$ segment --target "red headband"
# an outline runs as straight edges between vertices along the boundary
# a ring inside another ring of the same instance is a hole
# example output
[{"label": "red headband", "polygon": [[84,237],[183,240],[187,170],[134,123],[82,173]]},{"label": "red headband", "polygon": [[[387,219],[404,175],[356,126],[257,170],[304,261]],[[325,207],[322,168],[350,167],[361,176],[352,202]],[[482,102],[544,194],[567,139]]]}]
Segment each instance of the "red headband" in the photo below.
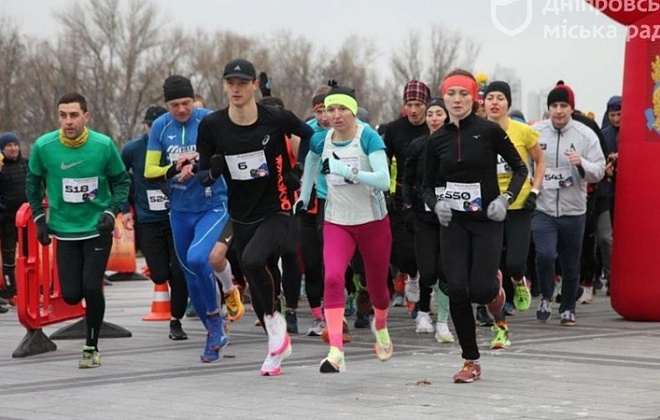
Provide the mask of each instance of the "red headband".
[{"label": "red headband", "polygon": [[445,95],[447,90],[451,87],[458,86],[462,87],[468,90],[471,95],[473,100],[478,100],[477,89],[477,84],[475,80],[467,76],[458,74],[460,75],[455,75],[445,78],[442,85],[442,92],[443,96]]}]

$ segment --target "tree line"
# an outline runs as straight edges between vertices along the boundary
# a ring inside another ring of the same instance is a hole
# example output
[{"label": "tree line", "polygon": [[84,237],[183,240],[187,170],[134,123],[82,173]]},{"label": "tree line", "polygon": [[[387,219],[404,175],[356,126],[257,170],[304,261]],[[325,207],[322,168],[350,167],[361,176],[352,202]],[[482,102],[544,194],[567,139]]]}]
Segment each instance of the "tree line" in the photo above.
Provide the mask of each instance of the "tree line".
[{"label": "tree line", "polygon": [[435,95],[441,79],[450,69],[458,66],[471,69],[479,53],[480,46],[457,30],[450,30],[438,24],[426,27],[421,31],[411,30],[401,45],[393,49],[388,61],[391,67],[384,69],[372,39],[349,36],[336,51],[331,51],[305,36],[286,31],[279,31],[266,36],[252,37],[221,29],[206,31],[198,28],[192,31],[175,25],[155,0],[78,0],[55,12],[58,33],[45,38],[29,37],[21,34],[16,23],[6,16],[0,17],[0,132],[15,131],[28,148],[39,135],[57,128],[56,101],[65,92],[78,91],[87,97],[91,118],[89,127],[112,137],[119,147],[142,132],[141,121],[148,106],[162,103],[162,83],[169,74],[180,74],[190,78],[196,91],[204,97],[208,108],[219,109],[228,105],[222,89],[222,69],[229,60],[241,57],[253,62],[258,71],[266,71],[272,83],[272,94],[281,98],[287,107],[302,119],[310,115],[312,91],[330,79],[355,88],[360,105],[369,111],[371,122],[375,124],[396,118],[402,109],[402,88],[409,79],[416,78],[428,83]]}]

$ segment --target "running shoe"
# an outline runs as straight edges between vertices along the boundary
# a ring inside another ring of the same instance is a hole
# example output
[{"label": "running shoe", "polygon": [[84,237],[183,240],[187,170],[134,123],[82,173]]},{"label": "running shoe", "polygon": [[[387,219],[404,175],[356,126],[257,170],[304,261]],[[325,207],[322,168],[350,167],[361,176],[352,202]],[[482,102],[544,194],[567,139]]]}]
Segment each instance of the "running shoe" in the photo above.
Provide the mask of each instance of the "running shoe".
[{"label": "running shoe", "polygon": [[531,305],[531,296],[530,285],[527,279],[524,277],[519,282],[512,279],[512,281],[514,288],[514,295],[513,302],[516,309],[522,312],[528,310]]},{"label": "running shoe", "polygon": [[101,366],[101,358],[100,353],[96,347],[84,345],[82,352],[82,355],[79,362],[79,368],[83,369],[88,368],[95,368]]},{"label": "running shoe", "polygon": [[505,321],[503,322],[498,322],[491,328],[494,334],[494,338],[491,342],[491,349],[507,349],[510,345],[510,341],[508,337],[508,327]]},{"label": "running shoe", "polygon": [[287,332],[291,334],[298,334],[298,330],[297,315],[295,311],[293,310],[287,310],[285,314],[285,319],[287,328]]},{"label": "running shoe", "polygon": [[377,341],[374,344],[374,350],[379,360],[386,361],[390,359],[393,355],[394,348],[389,335],[387,328],[376,330],[375,323],[374,319],[371,324],[371,329]]},{"label": "running shoe", "polygon": [[582,291],[583,291],[581,295],[577,300],[578,303],[586,304],[590,304],[594,302],[593,294],[594,286],[582,286]]},{"label": "running shoe", "polygon": [[408,302],[416,303],[420,300],[420,295],[419,278],[414,278],[410,277],[405,283],[405,297]]},{"label": "running shoe", "polygon": [[232,322],[238,321],[244,316],[245,310],[240,294],[239,286],[234,286],[232,290],[224,294],[224,299],[226,307],[228,320]]},{"label": "running shoe", "polygon": [[394,295],[392,302],[392,306],[395,307],[403,307],[405,304],[405,298],[403,294],[398,294],[398,293]]},{"label": "running shoe", "polygon": [[177,341],[189,339],[187,335],[182,328],[180,320],[176,319],[172,319],[170,322],[170,326],[169,339]]},{"label": "running shoe", "polygon": [[195,309],[191,301],[189,300],[186,308],[186,312],[185,313],[186,317],[197,317],[197,314]]},{"label": "running shoe", "polygon": [[551,305],[549,300],[544,298],[540,301],[536,314],[537,320],[544,322],[548,321],[550,319],[552,311],[551,310]]},{"label": "running shoe", "polygon": [[499,287],[499,291],[495,298],[487,305],[489,313],[493,315],[496,315],[501,313],[506,300],[506,295],[504,290],[502,286],[503,281],[502,272],[498,269],[496,279]]},{"label": "running shoe", "polygon": [[321,319],[312,319],[311,325],[307,332],[307,336],[321,336],[323,333],[324,328],[325,330],[325,322]]},{"label": "running shoe", "polygon": [[574,311],[567,310],[563,312],[562,311],[561,316],[560,325],[563,326],[573,326],[577,325],[577,324]]},{"label": "running shoe", "polygon": [[6,305],[5,307],[4,304],[0,304],[0,314],[6,313],[10,310],[9,309]]},{"label": "running shoe", "polygon": [[354,294],[348,294],[346,298],[345,305],[345,316],[353,316],[356,312],[356,295]]},{"label": "running shoe", "polygon": [[435,330],[433,326],[431,317],[427,312],[423,312],[419,311],[415,320],[416,326],[415,333],[434,333]]},{"label": "running shoe", "polygon": [[268,337],[268,346],[270,354],[274,356],[284,352],[286,348],[290,345],[290,337],[287,331],[285,318],[278,312],[275,312],[271,315],[265,315],[264,320]]},{"label": "running shoe", "polygon": [[328,354],[326,358],[321,361],[320,366],[320,373],[334,373],[345,372],[345,365],[344,352],[340,350],[335,346],[331,346]]},{"label": "running shoe", "polygon": [[478,325],[486,327],[494,325],[494,321],[489,314],[487,308],[483,305],[478,305],[476,309],[476,322]]},{"label": "running shoe", "polygon": [[458,373],[453,376],[454,383],[471,383],[475,381],[480,379],[481,373],[481,368],[479,363],[470,360],[466,360],[463,365],[462,369]]},{"label": "running shoe", "polygon": [[356,319],[355,319],[354,323],[354,327],[359,329],[364,328],[369,328],[370,322],[369,315],[364,313],[357,313]]},{"label": "running shoe", "polygon": [[511,316],[515,315],[516,311],[516,310],[513,304],[509,302],[505,302],[503,309],[504,314],[507,316]]},{"label": "running shoe", "polygon": [[443,343],[452,343],[456,340],[453,335],[450,331],[447,323],[436,322],[436,329],[435,338],[438,342]]},{"label": "running shoe", "polygon": [[220,356],[220,350],[216,349],[213,348],[208,345],[208,334],[207,337],[207,343],[201,356],[200,355],[200,360],[204,363],[211,363],[216,361],[219,360]]},{"label": "running shoe", "polygon": [[260,376],[279,376],[282,372],[281,363],[286,359],[292,354],[292,347],[289,339],[286,346],[283,351],[279,353],[274,355],[269,351],[266,358],[261,367],[260,372]]},{"label": "running shoe", "polygon": [[207,330],[208,330],[206,347],[218,351],[225,347],[228,343],[228,340],[225,334],[223,326],[224,322],[223,317],[218,313],[208,316],[207,321]]}]

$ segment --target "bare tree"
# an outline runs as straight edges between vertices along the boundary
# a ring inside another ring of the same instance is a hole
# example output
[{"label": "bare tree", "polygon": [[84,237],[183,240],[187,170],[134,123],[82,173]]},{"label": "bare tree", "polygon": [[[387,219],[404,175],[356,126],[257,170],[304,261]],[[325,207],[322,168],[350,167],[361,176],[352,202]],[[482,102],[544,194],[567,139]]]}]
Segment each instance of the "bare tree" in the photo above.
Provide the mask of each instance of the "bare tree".
[{"label": "bare tree", "polygon": [[191,64],[191,74],[196,90],[205,97],[207,108],[218,109],[228,105],[222,89],[222,76],[224,67],[229,61],[239,58],[247,59],[254,63],[256,67],[267,66],[268,60],[266,51],[251,38],[239,35],[229,31],[218,31],[213,34],[208,34],[202,31],[197,31],[195,38],[195,48],[188,51],[187,55]]},{"label": "bare tree", "polygon": [[369,112],[371,122],[380,120],[385,99],[379,77],[376,50],[372,41],[352,36],[345,40],[340,49],[326,61],[326,65],[322,67],[322,73],[326,79],[335,79],[341,84],[355,89],[359,105]]},{"label": "bare tree", "polygon": [[0,21],[0,65],[0,112],[2,116],[0,120],[0,127],[1,131],[15,131],[19,126],[18,118],[24,110],[24,105],[20,100],[20,94],[21,88],[20,81],[21,73],[25,70],[26,47],[18,31],[17,26],[4,17]]},{"label": "bare tree", "polygon": [[451,69],[459,67],[471,70],[480,50],[480,45],[459,30],[452,30],[437,24],[430,26],[430,33],[423,37],[416,31],[410,32],[404,41],[399,51],[394,53],[391,61],[393,72],[395,91],[390,93],[390,104],[389,111],[393,117],[399,114],[401,110],[401,93],[406,83],[413,78],[423,81],[429,86],[432,96],[439,95],[439,86],[444,77]]},{"label": "bare tree", "polygon": [[[125,10],[121,9],[119,0],[91,0],[73,4],[69,9],[56,13],[56,17],[64,29],[62,37],[67,44],[59,43],[57,50],[60,83],[68,90],[75,89],[86,95],[92,111],[92,126],[114,138],[120,146],[139,132],[139,124],[144,110],[149,104],[161,101],[162,93],[160,86],[168,70],[172,70],[186,43],[181,31],[166,31],[168,26],[160,15],[155,3],[136,0],[131,0]],[[161,33],[169,34],[169,39],[161,38]]]}]

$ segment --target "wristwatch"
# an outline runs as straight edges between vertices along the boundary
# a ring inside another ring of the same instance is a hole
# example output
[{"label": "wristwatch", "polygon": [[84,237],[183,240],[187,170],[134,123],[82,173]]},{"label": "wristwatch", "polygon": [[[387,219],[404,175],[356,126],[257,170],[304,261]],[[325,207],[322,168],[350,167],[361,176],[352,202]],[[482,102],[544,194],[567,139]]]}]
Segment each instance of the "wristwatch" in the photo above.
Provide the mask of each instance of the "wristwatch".
[{"label": "wristwatch", "polygon": [[357,178],[359,171],[360,170],[356,167],[352,167],[351,170],[351,180],[355,180]]}]

